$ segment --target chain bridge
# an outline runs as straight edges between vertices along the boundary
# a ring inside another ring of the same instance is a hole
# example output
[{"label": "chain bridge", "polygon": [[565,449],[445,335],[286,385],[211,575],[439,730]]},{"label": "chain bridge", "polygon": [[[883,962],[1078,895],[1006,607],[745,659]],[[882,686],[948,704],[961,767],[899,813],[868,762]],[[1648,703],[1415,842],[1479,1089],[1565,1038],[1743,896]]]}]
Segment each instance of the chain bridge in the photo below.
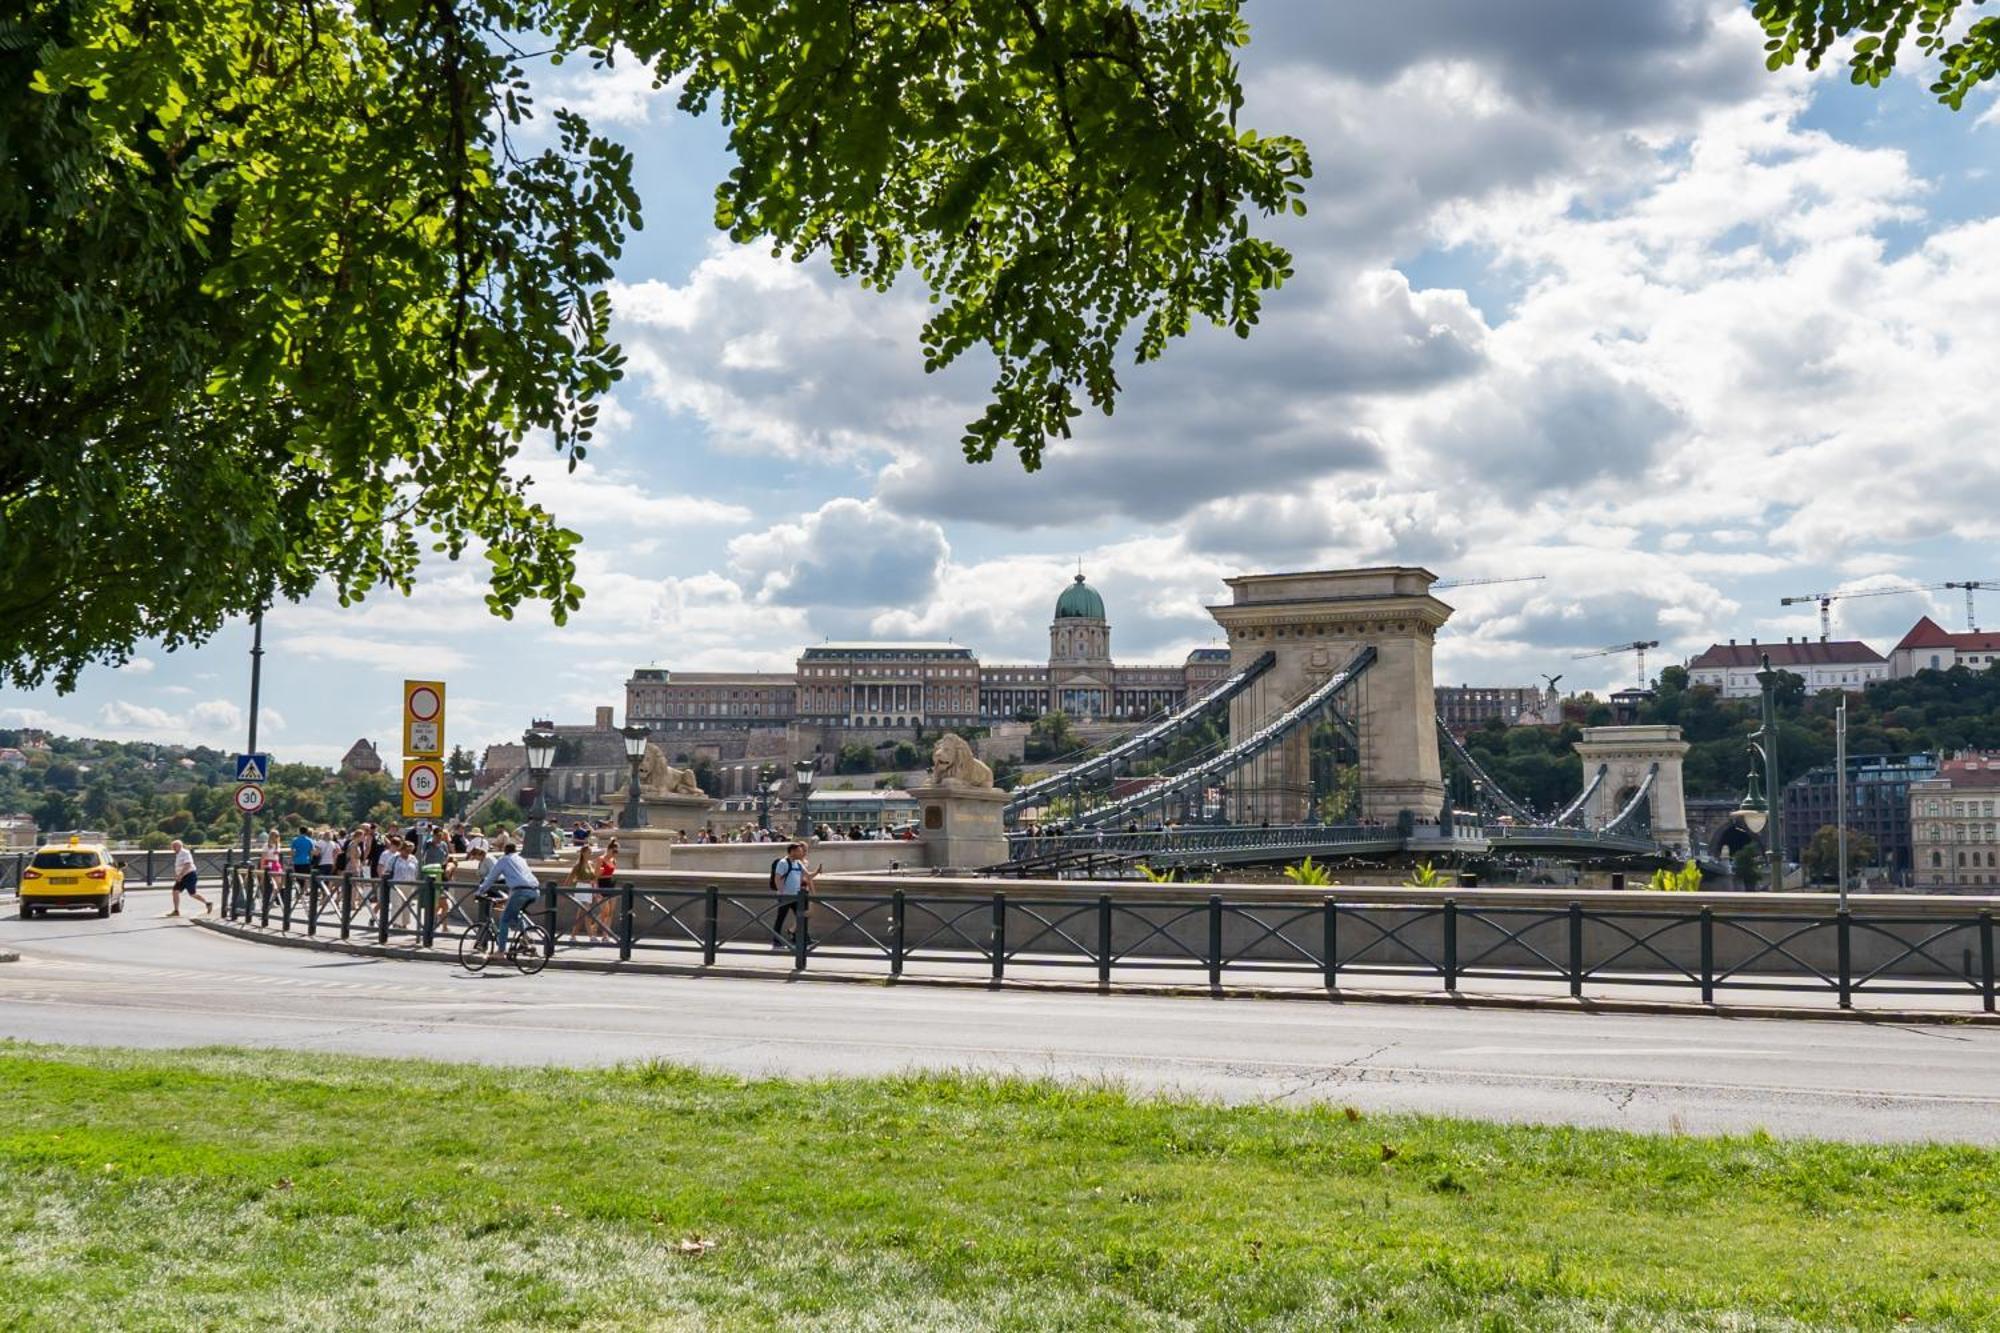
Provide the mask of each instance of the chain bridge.
[{"label": "chain bridge", "polygon": [[[1038,828],[1012,834],[1010,873],[1068,873],[1083,867],[1274,862],[1400,856],[1442,856],[1451,861],[1508,856],[1639,867],[1675,863],[1687,856],[1688,838],[1680,778],[1686,745],[1671,726],[1587,727],[1576,747],[1587,776],[1580,792],[1556,809],[1539,811],[1497,783],[1435,714],[1431,648],[1452,609],[1430,592],[1435,576],[1420,567],[1393,567],[1246,576],[1228,580],[1233,600],[1209,610],[1228,634],[1234,671],[1217,688],[1159,717],[1128,737],[1019,789],[1004,811],[1011,824],[1039,809]],[[1328,749],[1358,771],[1346,823],[1321,822],[1319,804]],[[1224,708],[1228,710],[1228,741],[1187,752],[1186,742]],[[1454,808],[1447,800],[1447,770],[1475,793],[1471,809]],[[1135,773],[1132,766],[1177,748],[1184,752],[1154,773]]]}]

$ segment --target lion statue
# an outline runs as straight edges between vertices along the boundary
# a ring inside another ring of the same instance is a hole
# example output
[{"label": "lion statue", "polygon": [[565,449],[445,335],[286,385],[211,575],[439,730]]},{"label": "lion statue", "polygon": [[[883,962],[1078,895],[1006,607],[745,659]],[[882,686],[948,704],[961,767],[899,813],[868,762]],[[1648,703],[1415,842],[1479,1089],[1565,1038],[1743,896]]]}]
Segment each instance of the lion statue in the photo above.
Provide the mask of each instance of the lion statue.
[{"label": "lion statue", "polygon": [[[648,741],[639,770],[639,789],[642,800],[673,796],[704,796],[691,769],[676,768],[668,762],[664,754],[657,745]],[[613,797],[621,800],[627,793],[622,787]]]},{"label": "lion statue", "polygon": [[956,733],[946,733],[937,741],[933,754],[931,781],[935,786],[954,786],[991,789],[994,785],[993,773],[990,767],[977,758],[970,744]]}]

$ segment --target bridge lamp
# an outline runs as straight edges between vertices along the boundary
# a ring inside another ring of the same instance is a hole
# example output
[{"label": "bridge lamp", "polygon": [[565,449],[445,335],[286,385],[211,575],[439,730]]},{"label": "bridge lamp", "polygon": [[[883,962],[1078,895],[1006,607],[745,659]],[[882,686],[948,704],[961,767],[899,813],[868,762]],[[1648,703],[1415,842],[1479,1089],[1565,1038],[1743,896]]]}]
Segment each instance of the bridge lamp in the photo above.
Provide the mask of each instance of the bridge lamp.
[{"label": "bridge lamp", "polygon": [[450,778],[452,786],[459,798],[458,804],[459,818],[463,820],[467,807],[467,800],[472,788],[474,776],[471,762],[462,759],[452,767]]},{"label": "bridge lamp", "polygon": [[645,726],[628,725],[620,729],[629,768],[629,777],[625,807],[620,817],[620,828],[635,829],[646,826],[645,811],[640,802],[640,768],[645,756],[650,733]]},{"label": "bridge lamp", "polygon": [[535,798],[525,836],[527,856],[531,859],[548,859],[554,854],[553,835],[547,824],[546,782],[555,760],[557,738],[554,733],[532,727],[523,736],[529,770],[535,786]]},{"label": "bridge lamp", "polygon": [[810,837],[812,832],[808,808],[808,801],[816,776],[816,764],[812,758],[808,757],[797,760],[794,767],[794,778],[799,794],[799,813],[798,836],[802,838]]},{"label": "bridge lamp", "polygon": [[1738,809],[1731,816],[1753,835],[1761,834],[1766,825],[1768,817],[1768,807],[1762,792],[1762,779],[1758,768],[1754,766],[1749,770],[1747,791]]}]

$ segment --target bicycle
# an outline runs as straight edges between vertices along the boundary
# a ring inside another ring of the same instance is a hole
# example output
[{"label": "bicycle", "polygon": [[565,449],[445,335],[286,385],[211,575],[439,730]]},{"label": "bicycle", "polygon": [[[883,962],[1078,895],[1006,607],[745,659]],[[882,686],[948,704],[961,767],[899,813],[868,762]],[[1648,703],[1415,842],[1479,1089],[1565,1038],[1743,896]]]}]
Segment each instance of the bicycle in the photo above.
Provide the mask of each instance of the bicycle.
[{"label": "bicycle", "polygon": [[[541,922],[524,910],[511,932],[506,951],[507,959],[524,975],[532,976],[544,969],[547,959],[549,938]],[[492,959],[491,949],[497,938],[497,915],[490,910],[459,936],[458,963],[468,972],[477,973],[483,970]],[[488,896],[488,903],[504,903],[504,898],[496,899]]]}]

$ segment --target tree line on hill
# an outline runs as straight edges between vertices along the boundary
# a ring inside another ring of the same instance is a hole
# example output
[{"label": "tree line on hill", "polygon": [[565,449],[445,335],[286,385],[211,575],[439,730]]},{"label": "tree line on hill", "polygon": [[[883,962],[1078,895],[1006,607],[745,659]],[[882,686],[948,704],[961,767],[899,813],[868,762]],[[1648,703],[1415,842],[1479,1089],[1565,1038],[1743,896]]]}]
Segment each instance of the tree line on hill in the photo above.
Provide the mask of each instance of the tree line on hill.
[{"label": "tree line on hill", "polygon": [[[230,754],[211,748],[50,736],[0,729],[0,748],[22,748],[27,765],[19,769],[0,768],[0,814],[22,813],[34,818],[39,830],[88,829],[105,833],[116,844],[160,848],[176,837],[192,845],[231,843],[240,835],[240,817],[231,803],[235,786]],[[311,764],[274,764],[264,785],[266,806],[256,825],[290,830],[302,823],[349,828],[365,821],[389,826],[402,823],[398,783],[388,774],[344,774]],[[486,823],[513,823],[521,817],[518,807],[501,796],[481,816]],[[31,736],[47,748],[30,746]]]},{"label": "tree line on hill", "polygon": [[[1962,666],[1875,683],[1848,698],[1848,748],[1850,756],[1943,753],[1965,749],[2000,749],[2000,666],[1978,671]],[[1743,796],[1751,764],[1750,737],[1761,725],[1760,699],[1726,699],[1712,686],[1692,684],[1684,667],[1670,666],[1661,671],[1653,698],[1638,709],[1637,722],[1677,725],[1690,747],[1684,762],[1684,787],[1689,798]],[[1466,735],[1467,750],[1505,790],[1539,810],[1555,810],[1582,790],[1582,766],[1573,749],[1584,725],[1608,725],[1614,720],[1611,706],[1585,695],[1583,720],[1558,726],[1508,725],[1495,718]],[[1789,780],[1834,760],[1837,690],[1807,695],[1803,677],[1782,670],[1775,695],[1781,776]]]}]

